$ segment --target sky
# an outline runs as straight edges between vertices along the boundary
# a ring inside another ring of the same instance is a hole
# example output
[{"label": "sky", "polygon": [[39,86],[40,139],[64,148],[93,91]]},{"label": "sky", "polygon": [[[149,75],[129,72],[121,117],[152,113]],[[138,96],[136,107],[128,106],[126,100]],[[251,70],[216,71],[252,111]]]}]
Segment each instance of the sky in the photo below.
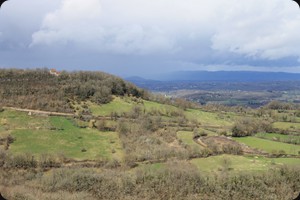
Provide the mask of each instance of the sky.
[{"label": "sky", "polygon": [[0,68],[36,68],[45,67],[60,70],[92,70],[103,71],[122,76],[146,76],[174,71],[203,70],[214,71],[220,70],[233,71],[276,71],[300,73],[300,8],[294,1],[290,0],[83,0],[9,0],[3,4],[0,10]]}]

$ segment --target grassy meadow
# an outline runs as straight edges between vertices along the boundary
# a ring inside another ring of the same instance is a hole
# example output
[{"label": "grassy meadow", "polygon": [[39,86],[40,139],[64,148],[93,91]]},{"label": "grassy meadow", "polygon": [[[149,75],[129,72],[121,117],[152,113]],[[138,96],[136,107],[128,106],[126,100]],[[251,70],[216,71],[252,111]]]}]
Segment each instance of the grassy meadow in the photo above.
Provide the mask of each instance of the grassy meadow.
[{"label": "grassy meadow", "polygon": [[186,145],[191,148],[200,150],[204,148],[203,147],[196,143],[193,138],[194,136],[193,137],[193,132],[187,131],[178,131],[177,134],[177,138],[182,141],[183,145]]},{"label": "grassy meadow", "polygon": [[264,139],[253,137],[244,137],[240,138],[234,138],[234,140],[239,141],[237,142],[243,143],[253,148],[254,148],[273,154],[281,153],[285,154],[298,155],[298,153],[300,150],[300,145],[287,144],[285,143],[274,141]]},{"label": "grassy meadow", "polygon": [[[73,120],[63,117],[49,117],[29,116],[24,113],[12,111],[6,111],[0,114],[1,120],[6,122],[1,126],[8,131],[1,131],[0,136],[9,133],[15,140],[10,146],[9,151],[14,154],[23,153],[29,153],[38,156],[45,154],[63,155],[69,159],[82,160],[110,159],[114,158],[120,160],[122,159],[123,154],[118,135],[116,132],[102,132],[95,129],[87,128],[78,128]],[[21,124],[16,122],[21,121]]]},{"label": "grassy meadow", "polygon": [[259,133],[255,135],[257,137],[270,140],[282,142],[287,143],[294,144],[298,144],[299,146],[300,142],[300,136],[295,135],[291,134],[292,135],[287,135],[275,133]]},{"label": "grassy meadow", "polygon": [[191,160],[191,163],[195,165],[202,172],[219,172],[230,171],[240,173],[244,172],[259,171],[266,171],[272,168],[286,165],[293,166],[300,166],[300,159],[294,158],[269,158],[254,156],[244,156],[224,155],[220,155],[206,158],[200,158]]}]

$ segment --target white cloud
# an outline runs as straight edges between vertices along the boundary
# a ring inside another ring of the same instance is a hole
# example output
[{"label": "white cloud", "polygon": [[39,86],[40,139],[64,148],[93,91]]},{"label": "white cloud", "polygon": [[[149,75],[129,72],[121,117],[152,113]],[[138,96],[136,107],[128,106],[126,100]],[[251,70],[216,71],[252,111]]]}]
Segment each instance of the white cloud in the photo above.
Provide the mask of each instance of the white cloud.
[{"label": "white cloud", "polygon": [[300,57],[300,13],[298,6],[292,1],[274,0],[194,0],[86,0],[63,0],[60,8],[46,15],[41,28],[32,35],[32,46],[41,45],[67,45],[71,43],[80,48],[94,50],[98,52],[124,54],[167,54],[195,59],[201,52],[214,50],[223,54],[232,53],[256,59],[274,60],[293,56]]},{"label": "white cloud", "polygon": [[234,12],[227,14],[225,10],[225,18],[221,21],[222,25],[218,27],[216,32],[212,39],[212,48],[216,50],[233,52],[255,58],[259,58],[273,60],[279,59],[291,56],[295,56],[300,57],[300,13],[296,4],[292,1],[270,0],[256,0],[248,1],[242,4],[233,3],[234,0],[232,0],[230,5],[234,5]]},{"label": "white cloud", "polygon": [[95,39],[95,34],[101,33],[101,29],[97,26],[99,20],[101,16],[101,6],[99,0],[85,0],[84,3],[80,0],[64,0],[60,8],[57,10],[46,15],[44,20],[40,31],[36,32],[32,35],[32,45],[39,44],[65,43],[72,41],[76,41],[84,43],[93,41]]},{"label": "white cloud", "polygon": [[[133,53],[141,54],[155,52],[162,50],[173,50],[173,41],[164,30],[154,24],[148,24],[138,23],[130,18],[131,10],[128,14],[127,19],[123,18],[124,10],[120,13],[115,9],[116,13],[103,11],[99,0],[85,0],[84,5],[81,0],[64,0],[60,8],[52,13],[47,14],[43,22],[42,28],[32,35],[32,47],[39,44],[56,45],[58,44],[63,45],[69,43],[74,43],[84,48],[90,48],[105,51],[128,54]],[[116,3],[117,8],[124,9],[122,2],[118,5],[118,2],[109,2],[108,10]],[[141,17],[135,15],[137,21]]]}]

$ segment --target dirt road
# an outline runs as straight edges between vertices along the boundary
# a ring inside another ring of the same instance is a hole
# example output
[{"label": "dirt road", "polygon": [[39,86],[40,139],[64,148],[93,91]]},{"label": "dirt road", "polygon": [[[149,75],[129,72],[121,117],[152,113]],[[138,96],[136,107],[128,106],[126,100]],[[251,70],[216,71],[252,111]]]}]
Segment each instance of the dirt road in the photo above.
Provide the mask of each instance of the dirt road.
[{"label": "dirt road", "polygon": [[68,113],[54,112],[46,111],[36,110],[28,109],[24,109],[13,107],[3,107],[4,109],[8,109],[24,112],[28,112],[30,114],[38,114],[42,115],[57,116],[68,116],[72,117],[76,115],[74,114]]}]

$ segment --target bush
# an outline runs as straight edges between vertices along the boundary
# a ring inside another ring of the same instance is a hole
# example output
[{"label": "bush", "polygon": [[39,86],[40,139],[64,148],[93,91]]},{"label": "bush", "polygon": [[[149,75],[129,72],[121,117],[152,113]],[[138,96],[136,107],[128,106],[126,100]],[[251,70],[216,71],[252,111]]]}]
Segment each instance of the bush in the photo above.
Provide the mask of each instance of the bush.
[{"label": "bush", "polygon": [[53,168],[57,168],[61,166],[61,163],[52,155],[46,154],[44,154],[40,156],[39,163],[38,163],[40,167],[44,169]]},{"label": "bush", "polygon": [[36,168],[37,166],[37,162],[33,155],[29,154],[18,154],[20,155],[16,155],[12,156],[12,155],[8,157],[4,166],[6,168],[20,168],[25,169]]},{"label": "bush", "polygon": [[239,137],[250,136],[257,132],[257,127],[252,119],[248,118],[245,118],[241,119],[235,123],[232,129],[232,136],[235,137]]},{"label": "bush", "polygon": [[1,149],[0,150],[0,167],[3,167],[6,161],[7,157],[7,152]]},{"label": "bush", "polygon": [[241,155],[243,154],[243,150],[242,150],[241,146],[237,145],[232,145],[228,144],[230,145],[224,145],[222,148],[224,153],[236,155]]}]

